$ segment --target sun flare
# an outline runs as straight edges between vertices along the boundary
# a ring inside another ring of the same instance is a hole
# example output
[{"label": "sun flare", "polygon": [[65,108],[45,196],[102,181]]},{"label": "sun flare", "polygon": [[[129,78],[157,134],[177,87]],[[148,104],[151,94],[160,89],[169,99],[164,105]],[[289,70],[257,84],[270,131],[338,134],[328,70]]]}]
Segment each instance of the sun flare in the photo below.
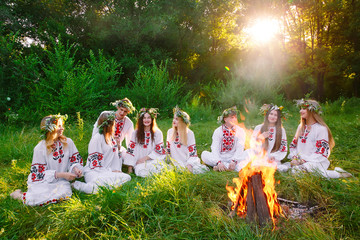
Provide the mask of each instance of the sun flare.
[{"label": "sun flare", "polygon": [[280,29],[279,22],[278,20],[274,19],[258,19],[254,21],[252,25],[245,29],[245,31],[249,37],[253,42],[264,43],[266,43],[274,39],[277,34],[279,34]]}]

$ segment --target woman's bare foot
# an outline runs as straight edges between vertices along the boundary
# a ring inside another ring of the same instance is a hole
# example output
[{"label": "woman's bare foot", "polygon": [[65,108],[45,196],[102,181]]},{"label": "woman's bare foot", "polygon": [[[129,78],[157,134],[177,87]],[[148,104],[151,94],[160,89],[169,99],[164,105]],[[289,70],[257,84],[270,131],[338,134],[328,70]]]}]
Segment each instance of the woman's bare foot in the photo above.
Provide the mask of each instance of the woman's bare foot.
[{"label": "woman's bare foot", "polygon": [[133,172],[133,168],[134,167],[130,166],[128,168],[128,174],[134,173]]},{"label": "woman's bare foot", "polygon": [[218,166],[214,166],[213,169],[215,171],[219,171],[219,170]]},{"label": "woman's bare foot", "polygon": [[18,189],[16,190],[9,195],[14,199],[21,200],[22,198],[23,193],[22,192],[20,189]]}]

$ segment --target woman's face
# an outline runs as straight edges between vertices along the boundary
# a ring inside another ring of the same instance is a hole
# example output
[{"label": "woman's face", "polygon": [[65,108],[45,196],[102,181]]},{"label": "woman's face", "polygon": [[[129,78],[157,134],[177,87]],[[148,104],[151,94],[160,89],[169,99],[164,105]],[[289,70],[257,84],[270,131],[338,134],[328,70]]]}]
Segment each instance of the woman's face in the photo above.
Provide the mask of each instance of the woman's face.
[{"label": "woman's face", "polygon": [[278,112],[275,110],[273,110],[269,113],[268,118],[269,123],[274,124],[277,122],[278,118]]},{"label": "woman's face", "polygon": [[178,127],[178,120],[179,122],[178,117],[174,116],[173,121],[172,123],[173,127]]},{"label": "woman's face", "polygon": [[300,112],[301,118],[306,119],[308,118],[309,114],[307,109],[303,108],[301,108],[299,112]]},{"label": "woman's face", "polygon": [[151,117],[149,113],[145,113],[143,119],[143,123],[145,127],[149,127],[151,125],[152,121]]},{"label": "woman's face", "polygon": [[63,123],[62,119],[59,119],[57,123],[57,127],[56,129],[57,135],[58,137],[62,136],[64,130]]}]

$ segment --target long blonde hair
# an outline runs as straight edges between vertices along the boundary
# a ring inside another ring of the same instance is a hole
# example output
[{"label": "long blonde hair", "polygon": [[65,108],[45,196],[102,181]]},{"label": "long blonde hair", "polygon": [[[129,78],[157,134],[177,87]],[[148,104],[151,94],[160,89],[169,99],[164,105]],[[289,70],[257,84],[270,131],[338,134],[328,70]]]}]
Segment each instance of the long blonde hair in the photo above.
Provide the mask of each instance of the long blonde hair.
[{"label": "long blonde hair", "polygon": [[187,138],[187,131],[188,127],[186,123],[185,123],[181,117],[177,117],[178,121],[178,125],[177,127],[173,126],[173,133],[171,139],[173,142],[178,134],[179,136],[179,140],[182,145],[187,146],[188,139]]},{"label": "long blonde hair", "polygon": [[[56,124],[56,128],[52,131],[49,131],[45,133],[45,143],[48,155],[49,154],[50,154],[53,148],[53,145],[58,139],[66,148],[67,144],[67,140],[66,136],[62,135],[61,136],[57,136],[58,125],[60,122],[64,124],[63,120],[60,117],[59,119],[55,118],[54,120],[54,124]],[[40,129],[43,130],[45,128],[46,124],[46,122],[50,120],[53,116],[54,115],[49,115],[45,117],[44,117],[41,122],[40,125]]]},{"label": "long blonde hair", "polygon": [[[313,116],[312,117],[316,120],[315,121],[326,128],[328,132],[328,137],[330,149],[331,151],[334,146],[335,146],[335,142],[332,134],[329,128],[325,122],[322,118],[317,112],[306,109],[309,117]],[[305,130],[306,123],[306,119],[300,117],[300,126],[297,131],[295,137],[296,140],[298,140],[299,136],[303,135]]]}]

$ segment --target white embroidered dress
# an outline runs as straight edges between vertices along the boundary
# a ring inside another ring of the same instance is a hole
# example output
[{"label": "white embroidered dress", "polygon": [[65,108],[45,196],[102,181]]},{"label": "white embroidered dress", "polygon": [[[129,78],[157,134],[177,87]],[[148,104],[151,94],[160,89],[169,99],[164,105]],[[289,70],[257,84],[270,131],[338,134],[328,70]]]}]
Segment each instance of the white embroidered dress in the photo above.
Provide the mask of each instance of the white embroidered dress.
[{"label": "white embroidered dress", "polygon": [[65,147],[60,141],[56,141],[53,146],[52,151],[48,154],[45,140],[40,141],[34,149],[33,159],[30,172],[27,183],[28,185],[28,191],[23,193],[23,203],[31,206],[40,205],[45,205],[51,203],[55,203],[70,198],[72,194],[71,185],[66,179],[60,178],[55,178],[55,172],[71,172],[75,166],[82,170],[82,159],[73,141],[69,138],[66,139],[67,144]]},{"label": "white embroidered dress", "polygon": [[[302,171],[306,171],[310,172],[317,171],[325,177],[330,178],[340,178],[340,173],[336,171],[332,170],[327,170],[330,164],[328,158],[330,155],[330,151],[328,133],[327,128],[318,123],[316,123],[310,126],[306,126],[303,134],[297,139],[294,138],[290,146],[290,152],[287,158],[291,159],[295,156],[306,161],[304,164],[292,167],[293,172]],[[300,124],[298,128],[299,130]]]},{"label": "white embroidered dress", "polygon": [[[127,149],[122,146],[122,143],[125,138],[127,147],[129,143],[134,129],[134,125],[132,121],[126,115],[124,118],[120,120],[116,118],[115,119],[115,130],[114,137],[119,139],[119,143],[118,146],[120,150],[119,152],[122,162]],[[93,136],[99,132],[98,123],[97,125],[98,120],[97,120],[94,125],[92,136]],[[111,113],[111,111],[106,111],[102,112],[102,113],[106,112]]]},{"label": "white embroidered dress", "polygon": [[201,157],[205,164],[214,167],[220,161],[228,168],[231,162],[235,161],[237,162],[236,166],[235,171],[239,171],[240,162],[245,160],[244,149],[246,133],[242,128],[236,125],[234,127],[230,128],[223,124],[214,131],[212,138],[211,152],[205,151],[202,152]]},{"label": "white embroidered dress", "polygon": [[[163,141],[163,135],[161,130],[157,129],[154,134],[154,140],[151,139],[151,135],[150,131],[145,131],[145,143],[138,143],[136,140],[136,136],[137,130],[134,131],[125,156],[124,164],[135,167],[134,168],[136,176],[145,177],[152,173],[159,173],[164,166],[165,162],[164,161],[165,155],[165,151]],[[145,156],[149,156],[151,160],[148,160],[144,163],[136,164],[137,161]]]},{"label": "white embroidered dress", "polygon": [[[73,185],[76,190],[82,191],[86,193],[97,193],[100,186],[111,187],[119,187],[124,183],[131,180],[130,175],[121,172],[122,163],[119,158],[117,145],[114,139],[111,137],[111,144],[106,143],[104,135],[99,133],[93,136],[89,144],[88,149],[89,154],[88,156],[86,165],[84,169],[84,173],[85,183],[77,181]],[[119,172],[112,172],[114,171],[121,171]]]},{"label": "white embroidered dress", "polygon": [[208,171],[208,168],[204,165],[202,165],[199,158],[198,158],[196,145],[195,141],[195,137],[193,131],[187,128],[187,146],[181,144],[179,140],[179,136],[177,135],[174,140],[170,139],[172,138],[174,129],[170,128],[167,133],[167,151],[172,159],[175,166],[181,168],[186,168],[188,164],[192,166],[194,175]]},{"label": "white embroidered dress", "polygon": [[[286,171],[289,169],[290,165],[289,163],[283,164],[281,164],[281,161],[286,157],[287,151],[287,138],[286,133],[284,128],[282,126],[282,137],[280,147],[277,151],[273,152],[271,152],[275,144],[276,138],[276,127],[269,127],[268,129],[269,133],[268,140],[268,147],[266,150],[266,160],[272,157],[275,159],[274,163],[279,171]],[[247,150],[246,151],[248,155],[248,158],[251,158],[251,156],[258,154],[261,152],[262,144],[261,142],[257,141],[263,124],[260,124],[255,127],[250,140],[250,145],[251,149]],[[243,167],[247,164],[242,164],[245,165],[241,167]]]}]

